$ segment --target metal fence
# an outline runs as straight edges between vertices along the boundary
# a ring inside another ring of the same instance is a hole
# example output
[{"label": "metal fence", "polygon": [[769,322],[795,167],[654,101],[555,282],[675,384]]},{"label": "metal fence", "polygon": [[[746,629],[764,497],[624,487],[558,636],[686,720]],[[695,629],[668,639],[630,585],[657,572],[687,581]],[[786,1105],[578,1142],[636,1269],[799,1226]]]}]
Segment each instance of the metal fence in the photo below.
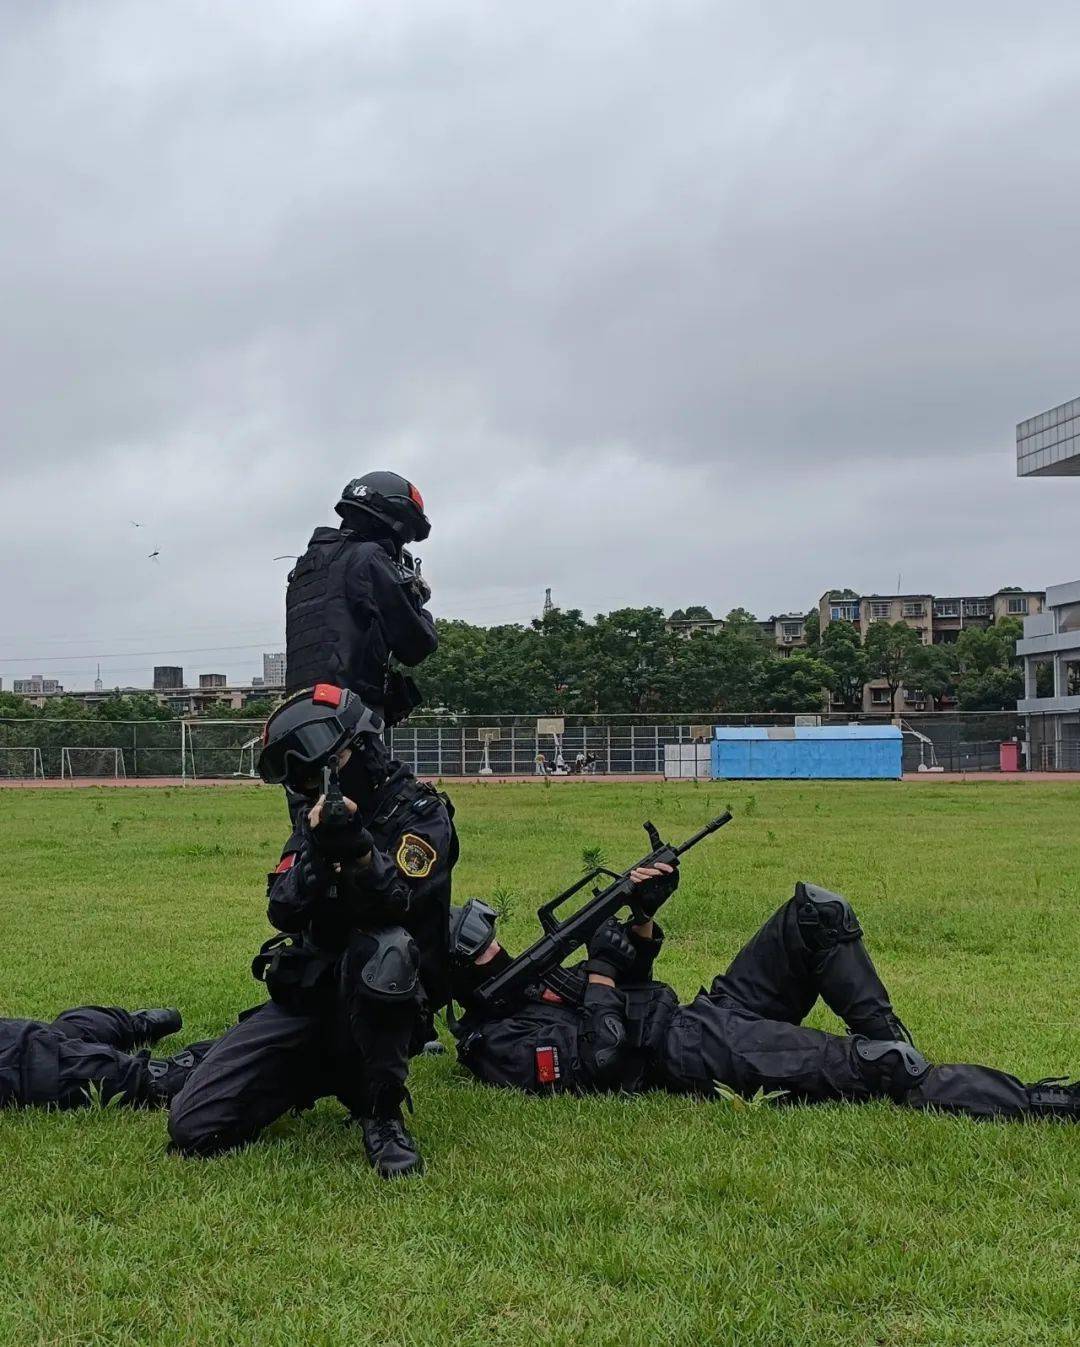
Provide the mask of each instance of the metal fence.
[{"label": "metal fence", "polygon": [[[590,775],[663,775],[666,745],[709,741],[715,725],[791,725],[794,715],[675,713],[664,716],[499,716],[450,718],[418,717],[390,732],[392,754],[421,776],[529,776],[544,772],[573,773],[582,765]],[[98,718],[67,721],[36,718],[0,719],[0,778],[71,777],[100,779],[164,777],[190,779],[254,778],[262,721],[212,720],[113,722]],[[904,771],[936,766],[948,772],[996,771],[1001,742],[1025,737],[1024,718],[1010,712],[904,716]],[[1080,770],[1080,737],[1033,733],[1030,766],[1042,770]],[[882,717],[822,715],[821,724],[882,723]]]}]

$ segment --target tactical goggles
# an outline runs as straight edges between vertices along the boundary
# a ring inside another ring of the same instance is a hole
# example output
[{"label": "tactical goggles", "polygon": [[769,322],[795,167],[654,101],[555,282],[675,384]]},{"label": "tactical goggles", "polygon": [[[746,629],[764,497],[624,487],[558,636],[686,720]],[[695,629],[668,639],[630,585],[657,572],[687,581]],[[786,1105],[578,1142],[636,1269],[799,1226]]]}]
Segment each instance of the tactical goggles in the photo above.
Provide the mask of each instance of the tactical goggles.
[{"label": "tactical goggles", "polygon": [[383,720],[358,699],[339,716],[321,717],[295,727],[279,740],[266,746],[261,753],[258,765],[260,777],[268,784],[295,783],[326,765],[330,757],[350,745],[361,735],[366,733],[381,735],[383,728]]}]

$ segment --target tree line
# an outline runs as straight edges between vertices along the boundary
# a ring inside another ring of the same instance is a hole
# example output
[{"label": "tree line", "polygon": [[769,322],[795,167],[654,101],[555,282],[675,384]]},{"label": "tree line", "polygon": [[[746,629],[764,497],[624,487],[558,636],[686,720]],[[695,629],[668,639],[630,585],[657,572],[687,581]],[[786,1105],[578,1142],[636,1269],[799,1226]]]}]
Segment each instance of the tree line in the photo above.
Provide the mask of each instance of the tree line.
[{"label": "tree line", "polygon": [[833,621],[821,633],[816,610],[806,618],[807,648],[783,655],[750,612],[739,607],[726,616],[724,628],[681,636],[668,629],[668,620],[708,620],[710,613],[701,605],[679,610],[669,619],[656,607],[619,609],[587,621],[579,610],[554,610],[527,625],[477,626],[461,620],[439,621],[440,648],[417,672],[428,709],[473,714],[543,711],[562,713],[641,713],[682,710],[720,713],[771,712],[819,712],[831,699],[839,709],[860,710],[864,684],[880,679],[888,686],[893,713],[899,688],[919,689],[935,710],[949,697],[964,711],[1014,710],[1023,688],[1023,674],[1014,652],[1022,624],[1010,618],[988,629],[968,628],[954,644],[924,646],[918,633],[903,623],[874,622],[868,629],[865,643],[853,623]]},{"label": "tree line", "polygon": [[[839,710],[861,709],[863,685],[881,679],[889,690],[894,715],[899,688],[920,690],[933,710],[949,697],[963,711],[1013,710],[1023,691],[1023,673],[1014,653],[1022,624],[1009,618],[987,629],[967,628],[953,645],[923,645],[918,633],[903,623],[876,622],[868,628],[865,643],[853,624],[834,620],[821,633],[816,610],[806,618],[807,648],[783,655],[746,608],[730,611],[722,629],[681,636],[670,630],[663,609],[623,608],[586,620],[580,610],[553,610],[529,623],[483,627],[458,619],[438,621],[440,648],[417,672],[426,710],[476,715],[521,712],[594,713],[704,712],[708,713],[819,712],[831,700]],[[69,720],[172,720],[176,714],[148,692],[115,693],[93,707],[70,697],[53,698],[40,712],[16,694],[0,694],[0,717],[36,717]],[[267,698],[236,711],[213,708],[214,719],[256,719],[267,716],[275,704]],[[709,619],[709,610],[699,605],[676,611],[675,618]]]}]

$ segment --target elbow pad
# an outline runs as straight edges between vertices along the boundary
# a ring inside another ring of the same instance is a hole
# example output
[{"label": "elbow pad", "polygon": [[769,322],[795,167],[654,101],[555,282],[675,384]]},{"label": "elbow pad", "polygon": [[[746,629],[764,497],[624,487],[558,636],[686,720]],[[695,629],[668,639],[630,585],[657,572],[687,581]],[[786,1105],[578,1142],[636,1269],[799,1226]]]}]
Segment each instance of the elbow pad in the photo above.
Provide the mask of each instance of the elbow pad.
[{"label": "elbow pad", "polygon": [[615,989],[590,985],[586,993],[584,1022],[580,1035],[580,1050],[582,1061],[593,1084],[599,1088],[609,1087],[617,1081],[628,1038],[625,1016],[625,998]]}]

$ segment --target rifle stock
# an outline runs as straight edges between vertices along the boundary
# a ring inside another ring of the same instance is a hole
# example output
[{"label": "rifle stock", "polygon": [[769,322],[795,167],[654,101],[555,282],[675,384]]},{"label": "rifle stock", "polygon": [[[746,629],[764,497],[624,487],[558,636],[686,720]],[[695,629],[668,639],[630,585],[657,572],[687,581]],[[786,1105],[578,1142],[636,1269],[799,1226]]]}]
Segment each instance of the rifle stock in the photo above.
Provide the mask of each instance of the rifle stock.
[{"label": "rifle stock", "polygon": [[[538,909],[538,915],[544,934],[500,972],[481,985],[470,998],[482,1010],[489,1010],[514,1000],[530,984],[561,963],[589,940],[603,922],[624,908],[633,908],[633,894],[637,887],[630,879],[631,871],[661,863],[672,865],[685,853],[731,820],[732,814],[726,810],[678,847],[663,843],[651,822],[644,824],[654,850],[619,875],[603,867],[594,868],[574,884]],[[556,915],[560,907],[601,875],[611,880],[605,887],[595,889],[592,896],[576,911],[564,919]]]}]

